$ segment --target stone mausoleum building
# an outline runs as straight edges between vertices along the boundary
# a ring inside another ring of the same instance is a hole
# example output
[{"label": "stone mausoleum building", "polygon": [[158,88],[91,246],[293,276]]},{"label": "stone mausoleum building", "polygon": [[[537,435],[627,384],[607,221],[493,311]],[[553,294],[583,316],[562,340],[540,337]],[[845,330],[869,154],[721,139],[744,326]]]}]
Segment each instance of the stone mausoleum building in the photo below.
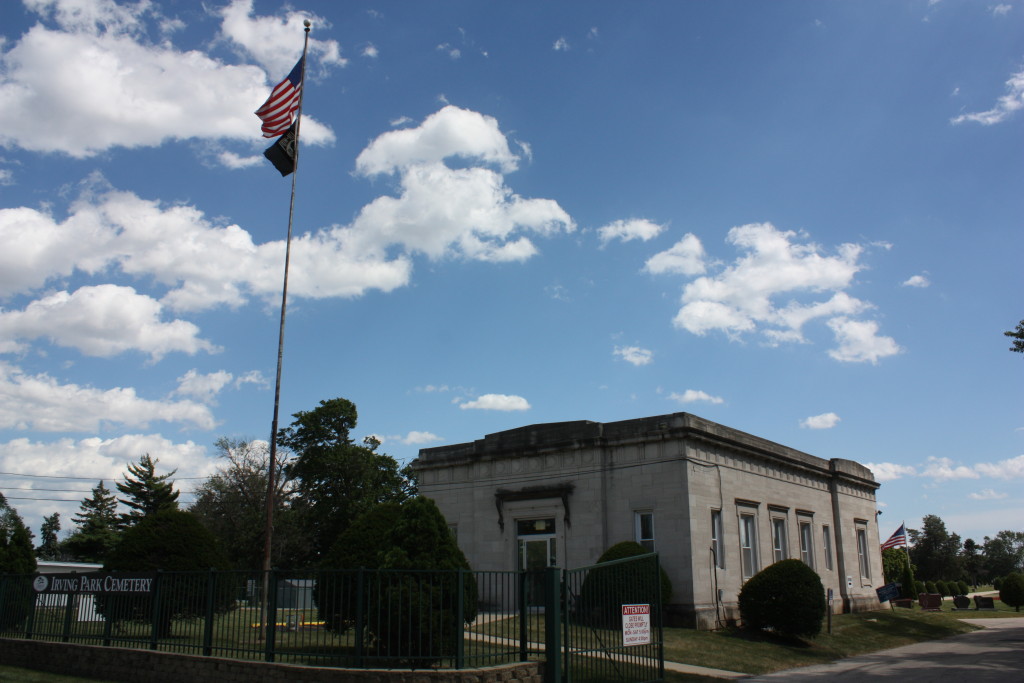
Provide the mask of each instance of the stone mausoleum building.
[{"label": "stone mausoleum building", "polygon": [[528,426],[492,434],[471,443],[423,449],[415,462],[421,494],[436,500],[474,570],[531,569],[551,565],[573,568],[593,564],[608,546],[631,539],[658,553],[673,585],[669,622],[709,629],[738,618],[737,599],[742,584],[760,569],[781,559],[799,558],[818,572],[826,589],[834,591],[834,612],[866,610],[879,607],[874,588],[883,584],[875,493],[879,486],[869,469],[851,460],[819,458],[687,413],[673,414],[608,423],[577,421]]}]

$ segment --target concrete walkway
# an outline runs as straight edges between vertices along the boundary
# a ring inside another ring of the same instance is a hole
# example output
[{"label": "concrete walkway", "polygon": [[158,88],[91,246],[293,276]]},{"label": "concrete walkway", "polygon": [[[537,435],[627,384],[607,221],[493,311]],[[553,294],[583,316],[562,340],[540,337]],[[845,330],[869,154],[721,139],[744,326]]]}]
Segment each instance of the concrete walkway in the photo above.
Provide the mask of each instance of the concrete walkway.
[{"label": "concrete walkway", "polygon": [[969,681],[973,683],[998,683],[1024,679],[1024,618],[962,619],[967,623],[980,626],[982,630],[933,641],[924,642],[835,661],[831,663],[806,667],[746,678],[749,682],[786,680],[801,681],[863,681],[888,680],[903,683],[922,683],[958,681]]}]

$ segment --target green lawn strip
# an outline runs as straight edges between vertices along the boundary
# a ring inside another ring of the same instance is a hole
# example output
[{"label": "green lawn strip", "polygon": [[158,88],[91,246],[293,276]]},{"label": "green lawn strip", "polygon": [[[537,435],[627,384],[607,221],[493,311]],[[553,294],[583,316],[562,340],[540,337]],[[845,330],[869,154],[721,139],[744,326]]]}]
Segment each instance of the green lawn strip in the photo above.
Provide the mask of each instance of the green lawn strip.
[{"label": "green lawn strip", "polygon": [[880,610],[869,612],[833,616],[832,635],[823,631],[818,637],[806,641],[781,639],[768,634],[752,634],[739,629],[712,632],[670,628],[665,629],[665,660],[707,667],[756,674],[830,662],[838,659],[951,636],[976,630],[974,626],[964,623],[960,619],[1024,617],[1024,613],[1017,613],[997,600],[994,611],[952,611],[950,605],[941,612],[924,612],[917,609]]}]

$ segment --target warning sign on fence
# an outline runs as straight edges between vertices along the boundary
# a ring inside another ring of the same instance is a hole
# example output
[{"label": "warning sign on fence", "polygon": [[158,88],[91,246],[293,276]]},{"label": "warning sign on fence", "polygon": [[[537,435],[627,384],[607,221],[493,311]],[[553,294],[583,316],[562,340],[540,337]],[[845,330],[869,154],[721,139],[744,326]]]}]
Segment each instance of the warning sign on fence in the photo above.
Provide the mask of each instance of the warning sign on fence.
[{"label": "warning sign on fence", "polygon": [[622,606],[622,622],[623,646],[643,645],[651,643],[650,604],[629,604]]}]

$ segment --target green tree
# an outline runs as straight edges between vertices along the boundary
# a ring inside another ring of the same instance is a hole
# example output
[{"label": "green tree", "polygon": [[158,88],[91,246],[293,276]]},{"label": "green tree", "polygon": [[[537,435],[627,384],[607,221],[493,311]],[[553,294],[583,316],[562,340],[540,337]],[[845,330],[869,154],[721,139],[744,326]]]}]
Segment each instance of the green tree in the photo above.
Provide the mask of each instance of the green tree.
[{"label": "green tree", "polygon": [[[344,630],[356,616],[354,567],[382,570],[366,580],[365,603],[369,642],[379,655],[402,658],[410,666],[422,667],[453,656],[462,635],[458,622],[471,623],[477,614],[477,585],[468,563],[435,503],[428,498],[416,497],[401,504],[387,503],[370,509],[353,522],[331,547],[325,558],[324,567],[350,569],[346,572],[322,573],[316,589],[316,597],[320,616],[331,629]],[[463,584],[462,613],[458,612],[460,570]]]},{"label": "green tree", "polygon": [[[172,620],[200,617],[205,613],[207,575],[188,573],[207,569],[227,570],[231,564],[220,550],[216,539],[191,513],[174,509],[164,509],[145,516],[123,532],[104,564],[106,571],[139,572],[161,570],[169,573],[160,575],[158,622],[156,626],[160,638],[170,634]],[[137,597],[113,596],[98,601],[98,610],[113,621],[129,620],[149,622],[153,619],[151,595]],[[215,611],[223,612],[233,607],[235,587],[231,583],[231,574],[225,574],[215,588]]]},{"label": "green tree", "polygon": [[[575,618],[594,628],[617,628],[621,621],[621,605],[633,603],[654,603],[660,594],[662,604],[669,604],[672,593],[672,584],[666,572],[655,560],[656,556],[639,543],[632,541],[622,541],[606,549],[598,559],[597,565],[589,570],[581,586],[573,608]],[[656,565],[659,570],[657,584],[654,579]],[[618,562],[631,558],[638,558],[632,562]]]},{"label": "green tree", "polygon": [[[0,603],[3,607],[0,611],[0,630],[19,624],[24,620],[32,606],[34,598],[31,588],[31,574],[37,567],[32,541],[32,535],[15,509],[9,506],[4,496],[0,493]],[[4,577],[3,574],[16,575]]]},{"label": "green tree", "polygon": [[982,549],[973,539],[969,538],[963,542],[961,557],[961,564],[963,571],[966,576],[975,587],[979,584],[979,580],[987,576],[987,572],[984,565],[984,557],[982,554]]},{"label": "green tree", "polygon": [[411,468],[403,468],[390,456],[376,452],[380,442],[370,436],[360,446],[351,439],[350,432],[357,424],[357,412],[354,404],[342,398],[321,401],[314,410],[295,413],[292,425],[279,431],[278,444],[292,451],[295,457],[286,466],[286,471],[295,484],[295,508],[311,540],[311,552],[305,559],[305,564],[317,564],[333,543],[358,516],[380,503],[404,501],[416,493]]},{"label": "green tree", "polygon": [[756,574],[743,585],[739,595],[739,606],[744,627],[753,630],[771,629],[780,635],[792,637],[812,637],[819,634],[827,607],[824,589],[818,574],[800,560],[788,559],[772,564]]},{"label": "green tree", "polygon": [[159,459],[152,459],[148,453],[141,456],[138,463],[127,465],[128,473],[124,475],[124,483],[116,482],[116,488],[127,497],[117,499],[129,508],[129,512],[120,514],[119,522],[122,527],[131,526],[144,517],[165,510],[177,510],[179,493],[173,486],[173,481],[168,481],[177,470],[158,476],[155,471]]},{"label": "green tree", "polygon": [[936,580],[959,576],[959,556],[961,541],[957,534],[948,532],[943,521],[937,515],[926,515],[923,519],[922,530],[908,529],[911,542],[910,552],[911,560],[917,569],[916,575],[925,580]]},{"label": "green tree", "polygon": [[116,543],[118,538],[117,500],[113,493],[106,487],[102,479],[92,490],[90,497],[82,500],[78,515],[73,516],[72,520],[76,525],[76,529],[62,544],[62,548],[73,557],[81,561],[102,563]]},{"label": "green tree", "polygon": [[1014,607],[1015,611],[1019,612],[1022,605],[1024,605],[1024,574],[1014,572],[1006,576],[1003,581],[1000,590],[1000,599],[1004,604]]},{"label": "green tree", "polygon": [[900,548],[888,548],[881,551],[883,570],[883,576],[886,583],[897,583],[902,581],[904,565],[908,563],[907,552]]},{"label": "green tree", "polygon": [[61,556],[61,549],[58,534],[61,529],[60,514],[56,512],[51,515],[44,517],[40,531],[41,541],[40,545],[36,548],[36,555],[38,559],[47,560],[58,560]]},{"label": "green tree", "polygon": [[1004,530],[997,533],[994,538],[984,537],[983,553],[985,568],[990,576],[1004,576],[1013,572],[1024,571],[1024,532],[1019,532]]},{"label": "green tree", "polygon": [[[267,442],[222,438],[216,440],[215,447],[223,464],[215,473],[197,487],[195,502],[188,508],[215,536],[234,567],[241,569],[255,569],[262,566],[266,523],[267,478],[269,463],[269,450]],[[282,464],[278,463],[275,502],[272,565],[279,566],[295,557],[308,555],[308,542],[289,503],[292,487]]]},{"label": "green tree", "polygon": [[1004,336],[1010,337],[1012,340],[1012,344],[1009,350],[1015,352],[1024,353],[1024,320],[1021,320],[1018,324],[1015,330],[1004,332]]}]

